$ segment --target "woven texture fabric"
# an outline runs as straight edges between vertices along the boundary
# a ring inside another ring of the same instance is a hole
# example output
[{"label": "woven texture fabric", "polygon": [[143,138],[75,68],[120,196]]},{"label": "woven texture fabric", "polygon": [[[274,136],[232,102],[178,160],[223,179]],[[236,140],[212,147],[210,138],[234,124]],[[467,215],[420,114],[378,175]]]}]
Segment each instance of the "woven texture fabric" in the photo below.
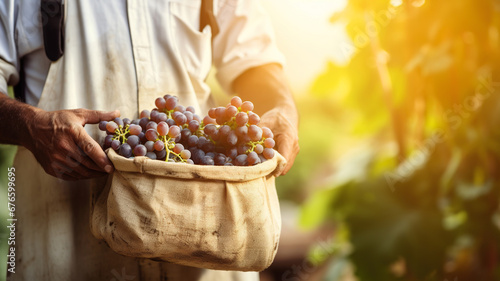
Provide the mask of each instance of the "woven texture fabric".
[{"label": "woven texture fabric", "polygon": [[286,165],[286,160],[278,153],[273,159],[251,167],[206,166],[170,163],[139,157],[132,159],[123,158],[110,149],[107,153],[115,168],[115,172],[110,176],[104,189],[94,191],[92,196],[91,221],[91,229],[96,238],[104,240],[115,252],[128,256],[156,259],[189,266],[221,270],[260,271],[268,267],[272,262],[277,250],[281,227],[281,219],[278,199],[275,186],[275,178]]}]

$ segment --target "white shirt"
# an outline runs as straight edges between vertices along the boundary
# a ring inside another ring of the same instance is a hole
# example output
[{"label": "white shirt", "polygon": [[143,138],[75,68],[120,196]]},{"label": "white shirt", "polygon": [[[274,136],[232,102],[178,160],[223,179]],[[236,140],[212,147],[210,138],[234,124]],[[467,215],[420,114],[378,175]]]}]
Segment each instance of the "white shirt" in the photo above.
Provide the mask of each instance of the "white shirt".
[{"label": "white shirt", "polygon": [[[232,81],[248,68],[272,62],[283,64],[284,60],[282,55],[276,48],[271,24],[258,0],[214,0],[214,9],[221,32],[214,38],[212,51],[207,39],[204,46],[192,45],[200,42],[194,42],[183,34],[188,31],[199,37],[209,37],[210,31],[198,32],[199,20],[199,0],[171,0],[170,11],[174,16],[175,21],[166,21],[159,10],[157,15],[145,12],[145,15],[172,27],[178,34],[176,38],[180,56],[194,83],[201,82],[199,86],[208,94],[209,90],[203,80],[207,77],[212,61],[217,70],[217,79],[225,90],[230,92]],[[26,102],[32,105],[37,105],[41,95],[50,64],[44,52],[39,0],[2,0],[0,4],[0,92],[7,93],[7,85],[15,85],[19,81],[20,59],[24,59],[24,66],[26,86]],[[130,24],[130,14],[127,14],[127,1],[88,1],[88,5],[100,4],[103,15],[95,15],[95,25],[99,26],[105,22],[113,22],[114,28],[113,35],[122,37],[120,60],[126,59],[130,68],[134,68],[133,53],[133,45],[139,44],[146,30],[135,30]],[[144,52],[161,52],[161,40],[169,40],[173,38],[161,38],[161,30],[151,30],[149,35],[157,37],[156,44]],[[164,1],[151,1],[157,4]]]}]

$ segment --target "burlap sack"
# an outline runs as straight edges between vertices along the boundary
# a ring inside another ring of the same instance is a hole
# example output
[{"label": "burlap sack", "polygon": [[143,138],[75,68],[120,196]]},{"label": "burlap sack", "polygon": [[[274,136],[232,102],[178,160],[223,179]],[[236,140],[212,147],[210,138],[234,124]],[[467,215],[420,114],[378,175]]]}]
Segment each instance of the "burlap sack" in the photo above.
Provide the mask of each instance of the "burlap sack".
[{"label": "burlap sack", "polygon": [[97,194],[93,194],[93,205],[91,209],[91,228],[95,237],[103,240],[117,253],[128,256],[157,259],[183,265],[210,269],[248,271],[260,271],[268,267],[274,259],[277,250],[281,226],[280,209],[275,187],[275,175],[279,174],[287,163],[279,153],[273,159],[251,167],[206,166],[171,163],[139,157],[132,159],[125,159],[109,149],[107,153],[115,168],[115,172],[110,176],[104,189]]}]

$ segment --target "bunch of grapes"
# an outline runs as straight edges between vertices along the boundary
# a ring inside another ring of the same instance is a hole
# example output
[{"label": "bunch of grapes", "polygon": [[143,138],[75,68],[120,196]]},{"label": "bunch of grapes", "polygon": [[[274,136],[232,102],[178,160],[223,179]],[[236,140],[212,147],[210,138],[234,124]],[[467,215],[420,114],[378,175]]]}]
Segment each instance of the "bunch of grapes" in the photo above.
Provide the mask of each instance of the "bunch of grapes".
[{"label": "bunch of grapes", "polygon": [[274,157],[274,149],[275,144],[272,131],[267,127],[259,128],[260,117],[252,112],[254,105],[248,101],[243,102],[239,97],[233,97],[230,103],[225,107],[211,108],[202,121],[192,106],[185,107],[179,104],[176,96],[166,95],[155,100],[156,108],[151,111],[143,110],[140,114],[140,118],[134,120],[117,118],[109,122],[104,121],[99,123],[99,128],[107,133],[104,144],[104,149],[111,148],[124,157],[144,156],[154,159],[175,162],[206,165],[249,166],[261,163]]}]

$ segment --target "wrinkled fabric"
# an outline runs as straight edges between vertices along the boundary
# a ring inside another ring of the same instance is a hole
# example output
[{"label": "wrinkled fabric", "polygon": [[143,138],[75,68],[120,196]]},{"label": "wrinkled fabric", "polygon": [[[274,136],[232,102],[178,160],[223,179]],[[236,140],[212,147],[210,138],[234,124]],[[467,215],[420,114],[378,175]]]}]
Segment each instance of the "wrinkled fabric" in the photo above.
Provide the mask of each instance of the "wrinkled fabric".
[{"label": "wrinkled fabric", "polygon": [[272,263],[277,251],[281,228],[281,219],[278,199],[275,186],[275,175],[279,174],[286,165],[286,161],[279,153],[272,159],[256,166],[240,167],[188,165],[183,163],[171,163],[140,157],[129,159],[120,156],[110,148],[107,153],[116,168],[103,190],[95,190],[93,195],[91,223],[92,232],[96,237],[105,241],[116,252],[129,256],[151,258],[194,267],[224,270],[253,271],[262,271]]}]

